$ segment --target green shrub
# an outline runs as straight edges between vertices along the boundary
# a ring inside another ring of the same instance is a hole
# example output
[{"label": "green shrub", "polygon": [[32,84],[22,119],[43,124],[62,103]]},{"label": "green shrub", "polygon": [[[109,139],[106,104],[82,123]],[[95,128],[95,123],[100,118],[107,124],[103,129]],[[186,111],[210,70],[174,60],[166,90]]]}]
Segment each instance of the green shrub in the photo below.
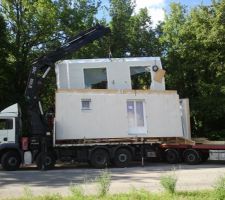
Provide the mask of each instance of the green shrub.
[{"label": "green shrub", "polygon": [[217,200],[224,200],[225,198],[225,176],[221,177],[220,177],[217,181],[214,187],[215,191],[215,196]]},{"label": "green shrub", "polygon": [[174,194],[176,189],[177,177],[174,175],[165,175],[161,176],[160,180],[160,184],[162,185],[166,192],[171,193],[169,194]]},{"label": "green shrub", "polygon": [[111,174],[107,171],[109,170],[104,170],[104,172],[103,170],[97,179],[98,187],[98,192],[99,196],[104,196],[108,193],[111,182]]},{"label": "green shrub", "polygon": [[70,191],[72,195],[72,199],[77,200],[84,199],[84,192],[82,187],[78,185],[74,185],[72,184],[69,189],[70,189]]},{"label": "green shrub", "polygon": [[25,200],[29,200],[34,198],[32,197],[34,197],[32,192],[29,186],[24,186],[23,191],[23,199]]}]

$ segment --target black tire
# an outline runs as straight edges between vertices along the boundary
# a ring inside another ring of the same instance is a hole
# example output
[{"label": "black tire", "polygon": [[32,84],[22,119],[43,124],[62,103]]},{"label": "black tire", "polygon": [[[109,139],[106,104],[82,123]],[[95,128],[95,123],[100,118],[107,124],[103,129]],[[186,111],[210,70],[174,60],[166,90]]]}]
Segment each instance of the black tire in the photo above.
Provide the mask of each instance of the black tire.
[{"label": "black tire", "polygon": [[179,162],[180,158],[178,151],[174,149],[167,149],[165,152],[165,158],[167,163],[171,164],[175,164]]},{"label": "black tire", "polygon": [[193,149],[188,149],[186,150],[185,150],[183,154],[184,162],[191,165],[199,164],[201,162],[201,158],[199,152],[197,150]]},{"label": "black tire", "polygon": [[209,157],[209,152],[200,152],[201,161],[202,163],[207,161]]},{"label": "black tire", "polygon": [[11,151],[4,153],[1,159],[1,164],[3,169],[9,171],[14,171],[19,169],[21,162],[21,157],[18,152],[14,151]]},{"label": "black tire", "polygon": [[[41,153],[37,156],[36,160],[36,164],[39,170],[43,169],[44,170],[49,170],[54,168],[56,161],[55,155],[52,153],[47,153],[45,154]],[[44,158],[45,162],[44,166],[43,167],[42,161]]]},{"label": "black tire", "polygon": [[116,167],[127,167],[131,161],[132,160],[132,156],[130,151],[128,149],[120,148],[122,149],[118,149],[115,153],[113,160],[113,164],[114,163]]},{"label": "black tire", "polygon": [[93,167],[98,168],[106,168],[109,164],[109,156],[108,152],[104,149],[97,149],[92,152],[90,162]]}]

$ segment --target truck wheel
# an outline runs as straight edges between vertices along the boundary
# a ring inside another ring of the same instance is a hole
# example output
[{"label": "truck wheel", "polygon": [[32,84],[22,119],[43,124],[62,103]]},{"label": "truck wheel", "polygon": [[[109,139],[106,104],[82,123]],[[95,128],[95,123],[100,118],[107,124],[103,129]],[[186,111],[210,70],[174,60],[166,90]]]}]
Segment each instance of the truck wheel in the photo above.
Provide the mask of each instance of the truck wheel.
[{"label": "truck wheel", "polygon": [[94,153],[93,151],[91,155],[91,159],[90,161],[91,165],[96,168],[104,168],[108,166],[109,162],[109,156],[107,151],[103,149],[98,149],[94,151]]},{"label": "truck wheel", "polygon": [[[49,170],[54,168],[56,161],[56,159],[53,153],[48,153],[44,155],[41,153],[37,156],[36,160],[36,164],[39,170],[43,169],[45,170]],[[42,159],[44,159],[44,169],[42,163]]]},{"label": "truck wheel", "polygon": [[199,164],[197,163],[201,162],[201,158],[198,151],[194,149],[188,149],[184,151],[183,155],[185,163],[192,165]]},{"label": "truck wheel", "polygon": [[114,159],[113,160],[114,164],[118,167],[127,167],[131,161],[132,160],[132,156],[129,150],[122,148],[120,149],[118,149],[115,153]]},{"label": "truck wheel", "polygon": [[199,152],[200,154],[201,162],[206,162],[208,160],[209,156],[209,152]]},{"label": "truck wheel", "polygon": [[180,158],[179,159],[179,154],[177,150],[173,149],[168,149],[164,152],[166,153],[165,157],[167,162],[171,164],[175,164],[178,163]]},{"label": "truck wheel", "polygon": [[20,153],[18,153],[14,151],[10,151],[8,152],[7,152],[2,156],[1,161],[2,166],[4,170],[11,171],[13,171],[19,169],[21,162],[21,158],[19,154]]}]

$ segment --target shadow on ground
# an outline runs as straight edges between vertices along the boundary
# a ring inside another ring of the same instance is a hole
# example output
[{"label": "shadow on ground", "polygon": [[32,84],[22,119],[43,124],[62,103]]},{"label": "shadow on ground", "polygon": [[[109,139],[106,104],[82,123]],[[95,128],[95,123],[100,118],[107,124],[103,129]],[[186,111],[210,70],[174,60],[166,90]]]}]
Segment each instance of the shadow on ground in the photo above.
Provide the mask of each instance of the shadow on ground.
[{"label": "shadow on ground", "polygon": [[[99,169],[91,169],[88,165],[84,164],[78,165],[58,165],[54,170],[46,171],[38,171],[35,167],[23,168],[18,171],[11,172],[0,170],[0,187],[6,187],[10,185],[18,185],[41,186],[41,187],[45,186],[57,188],[57,187],[68,186],[72,184],[88,183],[95,182],[96,178],[103,171]],[[112,177],[112,181],[129,182],[136,181],[134,182],[144,183],[150,179],[154,181],[159,180],[160,174],[173,170],[183,170],[181,169],[190,170],[196,169],[221,168],[225,168],[225,162],[219,161],[215,162],[213,161],[209,161],[205,163],[200,165],[188,165],[182,164],[172,165],[164,163],[152,163],[146,162],[143,168],[140,163],[132,163],[130,167],[126,168],[112,168],[108,169]],[[154,172],[154,174],[150,172]]]}]

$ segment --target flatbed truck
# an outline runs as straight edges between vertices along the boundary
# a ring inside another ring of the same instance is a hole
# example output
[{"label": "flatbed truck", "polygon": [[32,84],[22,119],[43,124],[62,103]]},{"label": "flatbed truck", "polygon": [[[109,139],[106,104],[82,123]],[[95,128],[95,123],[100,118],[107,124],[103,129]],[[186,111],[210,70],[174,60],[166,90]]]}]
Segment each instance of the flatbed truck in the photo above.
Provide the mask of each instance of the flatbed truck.
[{"label": "flatbed truck", "polygon": [[[49,125],[44,116],[39,98],[44,80],[50,70],[55,62],[63,58],[69,53],[77,51],[83,46],[93,41],[102,37],[110,32],[109,28],[98,25],[90,29],[79,34],[73,38],[67,43],[55,51],[38,59],[33,63],[29,77],[25,95],[27,103],[27,109],[29,125],[29,136],[24,138],[21,134],[21,110],[19,105],[15,104],[5,109],[0,112],[0,160],[2,168],[9,171],[16,170],[22,165],[27,165],[35,163],[40,170],[52,169],[55,165],[57,161],[66,162],[87,162],[94,167],[99,168],[108,167],[112,165],[119,167],[127,167],[131,161],[138,160],[142,160],[142,164],[145,160],[152,159],[164,160],[169,163],[185,162],[189,164],[198,164],[205,161],[209,158],[209,154],[210,150],[225,150],[225,145],[217,144],[199,144],[193,141],[180,138],[150,138],[134,137],[119,139],[94,139],[87,141],[84,139],[76,142],[76,144],[72,143],[55,144],[55,137],[52,123]],[[47,120],[52,122],[52,117]]]}]

